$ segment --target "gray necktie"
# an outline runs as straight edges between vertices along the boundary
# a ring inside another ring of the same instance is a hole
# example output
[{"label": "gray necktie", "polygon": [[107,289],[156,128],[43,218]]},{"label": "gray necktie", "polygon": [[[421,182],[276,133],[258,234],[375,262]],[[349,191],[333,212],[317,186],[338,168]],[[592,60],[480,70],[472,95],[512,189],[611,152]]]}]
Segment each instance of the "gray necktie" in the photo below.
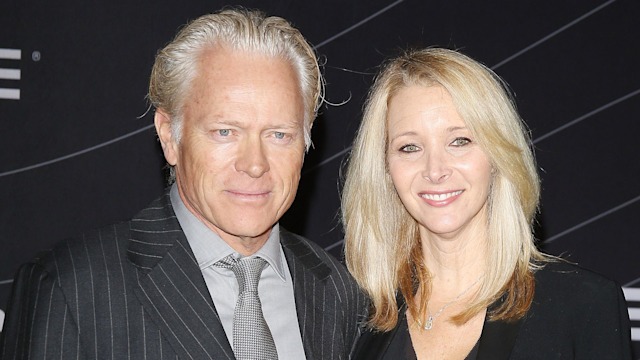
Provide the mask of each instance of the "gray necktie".
[{"label": "gray necktie", "polygon": [[236,259],[230,255],[219,261],[216,265],[231,269],[234,273],[239,285],[239,294],[234,313],[233,322],[233,346],[235,355],[238,360],[277,359],[277,352],[273,338],[263,314],[260,300],[258,296],[258,282],[262,271],[268,263],[260,257]]}]

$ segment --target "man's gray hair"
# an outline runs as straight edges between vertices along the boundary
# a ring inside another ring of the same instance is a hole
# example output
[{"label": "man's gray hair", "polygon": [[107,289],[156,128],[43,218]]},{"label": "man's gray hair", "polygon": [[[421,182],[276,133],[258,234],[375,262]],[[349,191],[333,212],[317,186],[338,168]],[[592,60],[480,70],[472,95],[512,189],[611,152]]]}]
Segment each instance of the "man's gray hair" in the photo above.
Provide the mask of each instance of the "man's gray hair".
[{"label": "man's gray hair", "polygon": [[305,108],[304,129],[305,144],[308,151],[311,142],[310,131],[323,97],[323,80],[314,50],[298,30],[283,18],[272,16],[268,17],[260,11],[241,8],[227,8],[215,13],[202,16],[189,23],[179,31],[175,38],[157,54],[151,73],[148,98],[153,106],[167,113],[171,121],[172,136],[179,144],[182,133],[182,108],[187,94],[197,71],[197,64],[201,54],[206,50],[213,48],[217,45],[223,45],[231,49],[281,58],[291,62],[298,76]]}]

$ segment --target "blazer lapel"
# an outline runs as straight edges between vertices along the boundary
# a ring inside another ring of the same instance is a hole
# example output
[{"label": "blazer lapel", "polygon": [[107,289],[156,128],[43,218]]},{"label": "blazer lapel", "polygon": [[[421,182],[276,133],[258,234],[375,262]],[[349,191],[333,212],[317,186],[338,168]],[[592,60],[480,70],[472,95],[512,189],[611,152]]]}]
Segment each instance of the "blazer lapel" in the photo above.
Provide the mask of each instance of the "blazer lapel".
[{"label": "blazer lapel", "polygon": [[[477,360],[498,360],[509,359],[521,326],[523,318],[513,322],[497,321],[485,321],[479,341]],[[495,304],[488,308],[490,309],[495,306]]]},{"label": "blazer lapel", "polygon": [[325,343],[318,341],[323,327],[324,312],[323,307],[323,300],[318,296],[324,293],[325,282],[332,270],[320,259],[308,245],[294,235],[281,228],[281,242],[292,277],[297,314],[304,348],[307,360],[319,359],[323,346],[331,346],[331,338]]},{"label": "blazer lapel", "polygon": [[202,359],[214,358],[219,359],[234,359],[234,355],[216,311],[199,267],[171,207],[169,194],[167,191],[164,196],[139,213],[131,222],[131,235],[128,251],[128,257],[138,270],[138,286],[135,293],[148,314],[172,346],[179,358]]},{"label": "blazer lapel", "polygon": [[[398,322],[392,330],[385,332],[381,332],[372,330],[368,330],[360,337],[352,354],[352,358],[358,359],[377,360],[382,359],[388,350],[391,343],[397,335],[399,331],[407,331],[407,326],[405,320],[406,305],[403,297],[399,296],[397,300],[399,305],[398,314]],[[400,353],[398,356],[404,358]],[[413,358],[415,358],[415,354],[413,354]],[[413,349],[409,350],[413,352]]]}]

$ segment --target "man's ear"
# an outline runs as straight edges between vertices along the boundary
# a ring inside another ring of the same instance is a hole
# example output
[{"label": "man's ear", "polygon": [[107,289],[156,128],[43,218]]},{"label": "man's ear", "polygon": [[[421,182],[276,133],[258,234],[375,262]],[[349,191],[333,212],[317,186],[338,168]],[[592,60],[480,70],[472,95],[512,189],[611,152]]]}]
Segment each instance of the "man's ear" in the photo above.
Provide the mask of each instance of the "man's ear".
[{"label": "man's ear", "polygon": [[169,165],[174,166],[177,164],[178,156],[178,145],[172,132],[170,115],[160,109],[156,109],[154,117],[154,124],[161,144],[165,159]]}]

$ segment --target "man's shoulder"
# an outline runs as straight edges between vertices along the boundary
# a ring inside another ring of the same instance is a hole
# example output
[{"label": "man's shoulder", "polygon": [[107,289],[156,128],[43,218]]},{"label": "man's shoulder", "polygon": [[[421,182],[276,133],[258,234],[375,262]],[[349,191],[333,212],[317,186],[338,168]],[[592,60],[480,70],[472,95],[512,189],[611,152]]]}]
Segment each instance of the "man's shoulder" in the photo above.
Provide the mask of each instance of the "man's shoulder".
[{"label": "man's shoulder", "polygon": [[162,196],[154,200],[147,206],[141,210],[129,220],[117,222],[85,231],[77,235],[60,240],[50,248],[39,253],[30,261],[23,265],[24,267],[36,269],[42,272],[47,276],[57,278],[64,278],[68,276],[79,277],[95,275],[100,275],[100,272],[96,273],[93,269],[102,266],[108,268],[116,266],[125,265],[130,243],[135,236],[131,233],[145,228],[146,224],[156,219],[165,219],[168,215],[168,194],[166,193]]},{"label": "man's shoulder", "polygon": [[346,287],[353,288],[357,288],[356,282],[343,264],[336,258],[316,243],[302,236],[290,232],[281,228],[281,242],[285,250],[285,253],[290,252],[288,258],[295,257],[295,260],[302,264],[305,270],[312,273],[319,279],[324,279],[331,278],[341,283]]},{"label": "man's shoulder", "polygon": [[316,243],[300,235],[288,231],[281,227],[280,233],[281,235],[281,242],[284,248],[291,251],[300,259],[311,259],[315,257],[323,263],[330,266],[335,267],[340,271],[346,271],[346,269],[340,261]]},{"label": "man's shoulder", "polygon": [[99,228],[87,231],[77,236],[67,238],[60,241],[51,248],[41,252],[30,262],[33,265],[41,268],[48,273],[61,275],[70,271],[80,275],[87,274],[88,269],[97,258],[103,262],[110,263],[122,259],[127,249],[127,242],[129,238],[130,226],[128,221],[109,225]]},{"label": "man's shoulder", "polygon": [[82,232],[78,235],[66,238],[56,243],[53,247],[38,254],[31,263],[41,266],[48,270],[55,268],[60,271],[61,266],[70,265],[78,271],[78,267],[90,266],[91,262],[81,260],[88,259],[110,263],[122,261],[122,257],[126,255],[130,242],[136,239],[135,232],[144,231],[148,228],[161,228],[163,223],[168,222],[167,218],[175,219],[175,215],[171,209],[168,195],[166,191],[162,196],[154,200],[130,219],[117,222]]},{"label": "man's shoulder", "polygon": [[[305,283],[321,283],[327,286],[325,289],[333,289],[326,294],[332,294],[342,302],[349,304],[353,307],[354,316],[359,316],[365,312],[366,304],[366,298],[351,275],[340,261],[316,243],[302,236],[289,232],[281,227],[281,242],[287,256],[289,268],[294,277],[294,281],[297,282],[296,278],[302,278]],[[302,277],[295,272],[299,270],[305,273]]]}]

